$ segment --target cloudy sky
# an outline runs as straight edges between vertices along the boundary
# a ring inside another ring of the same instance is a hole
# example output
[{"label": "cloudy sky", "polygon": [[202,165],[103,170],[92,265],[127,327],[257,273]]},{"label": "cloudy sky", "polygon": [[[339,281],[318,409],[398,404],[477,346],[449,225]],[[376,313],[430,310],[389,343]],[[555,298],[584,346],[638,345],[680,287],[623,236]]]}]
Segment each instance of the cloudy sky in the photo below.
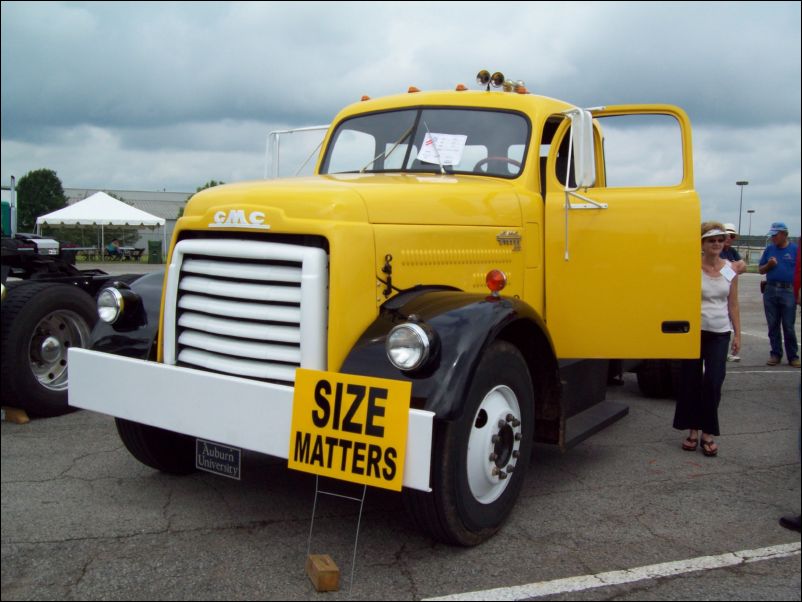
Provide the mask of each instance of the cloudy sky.
[{"label": "cloudy sky", "polygon": [[686,109],[694,126],[695,174],[705,219],[739,222],[739,180],[750,181],[743,194],[742,233],[748,229],[747,209],[754,209],[752,233],[764,233],[772,220],[785,220],[795,235],[800,231],[800,2],[590,2],[369,2],[244,2],[240,3],[2,2],[2,184],[40,167],[56,170],[64,186],[138,190],[192,191],[210,179],[232,181],[260,178],[264,172],[266,134],[269,130],[328,123],[340,108],[367,94],[372,97],[405,91],[410,84],[423,89],[451,89],[457,83],[472,84],[477,71],[485,67],[525,81],[531,91],[585,106],[628,103],[671,103]]}]

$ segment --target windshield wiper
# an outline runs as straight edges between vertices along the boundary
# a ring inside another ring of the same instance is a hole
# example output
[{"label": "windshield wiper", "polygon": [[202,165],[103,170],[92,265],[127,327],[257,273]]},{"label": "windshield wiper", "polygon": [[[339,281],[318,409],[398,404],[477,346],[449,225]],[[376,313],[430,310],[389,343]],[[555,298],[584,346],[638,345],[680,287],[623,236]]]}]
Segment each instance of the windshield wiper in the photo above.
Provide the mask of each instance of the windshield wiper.
[{"label": "windshield wiper", "polygon": [[414,127],[414,122],[402,135],[394,144],[389,151],[383,151],[373,159],[369,162],[361,169],[360,168],[359,173],[364,173],[368,167],[372,165],[380,158],[387,159],[398,147],[411,133]]}]

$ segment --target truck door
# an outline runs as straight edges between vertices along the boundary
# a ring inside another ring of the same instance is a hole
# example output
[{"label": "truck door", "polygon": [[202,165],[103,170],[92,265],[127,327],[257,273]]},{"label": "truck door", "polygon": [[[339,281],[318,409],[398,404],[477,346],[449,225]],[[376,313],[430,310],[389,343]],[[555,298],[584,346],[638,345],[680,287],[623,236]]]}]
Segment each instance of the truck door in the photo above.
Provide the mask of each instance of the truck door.
[{"label": "truck door", "polygon": [[[687,115],[675,106],[611,106],[585,114],[587,128],[592,123],[592,154],[571,143],[571,121],[566,115],[552,116],[552,126],[559,120],[551,140],[542,140],[543,152],[549,151],[545,171],[546,320],[559,358],[685,358],[698,356],[700,315],[700,206],[693,182],[691,131]],[[568,192],[575,173],[571,173],[566,187],[566,160],[572,155],[589,157],[596,174],[591,185]]]}]

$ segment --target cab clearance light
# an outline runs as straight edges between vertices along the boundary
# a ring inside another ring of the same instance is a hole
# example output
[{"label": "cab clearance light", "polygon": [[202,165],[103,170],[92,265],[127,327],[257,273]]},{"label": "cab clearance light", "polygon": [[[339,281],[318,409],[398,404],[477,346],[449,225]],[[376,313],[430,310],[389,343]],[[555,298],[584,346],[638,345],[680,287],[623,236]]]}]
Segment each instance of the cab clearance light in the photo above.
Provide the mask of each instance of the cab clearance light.
[{"label": "cab clearance light", "polygon": [[[497,89],[500,88],[507,92],[514,92],[520,94],[528,94],[529,92],[523,81],[519,80],[515,81],[506,79],[503,73],[499,72],[495,72],[491,75],[489,71],[485,70],[481,70],[477,75],[476,79],[479,84],[486,87],[487,92],[492,87]],[[455,90],[460,92],[469,90],[466,85],[460,83],[456,85]],[[421,91],[417,86],[409,86],[406,93],[417,93]],[[364,94],[360,100],[365,101],[370,100],[370,96]]]}]

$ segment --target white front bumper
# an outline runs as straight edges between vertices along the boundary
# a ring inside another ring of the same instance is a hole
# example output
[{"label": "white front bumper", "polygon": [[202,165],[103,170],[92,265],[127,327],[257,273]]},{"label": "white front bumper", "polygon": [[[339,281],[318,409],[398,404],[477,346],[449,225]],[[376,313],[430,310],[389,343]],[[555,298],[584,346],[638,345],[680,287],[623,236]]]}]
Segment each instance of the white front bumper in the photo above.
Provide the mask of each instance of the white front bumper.
[{"label": "white front bumper", "polygon": [[[69,405],[81,408],[286,459],[289,454],[293,396],[294,388],[214,373],[162,364],[72,347],[69,351]],[[410,409],[403,485],[408,488],[430,491],[429,479],[431,455],[433,412]]]}]

